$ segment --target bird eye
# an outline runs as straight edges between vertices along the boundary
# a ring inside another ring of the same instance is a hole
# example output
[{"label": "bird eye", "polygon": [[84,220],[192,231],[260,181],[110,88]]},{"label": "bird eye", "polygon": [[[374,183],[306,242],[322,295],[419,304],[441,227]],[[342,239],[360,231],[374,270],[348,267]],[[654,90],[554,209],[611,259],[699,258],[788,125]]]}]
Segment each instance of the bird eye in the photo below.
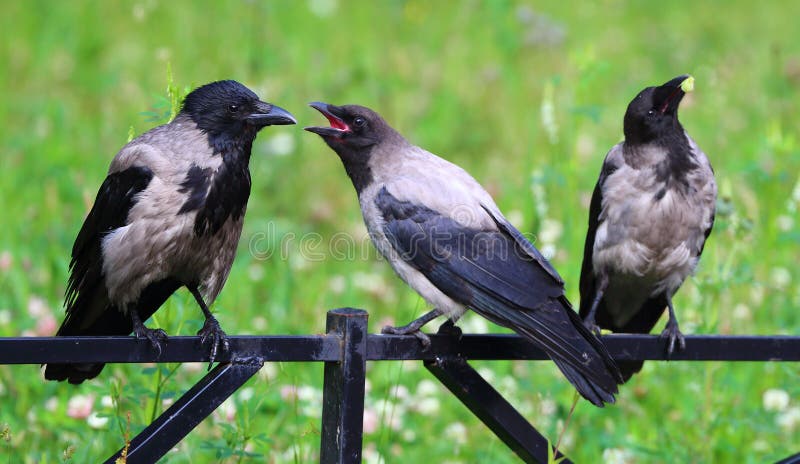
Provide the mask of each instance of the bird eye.
[{"label": "bird eye", "polygon": [[649,110],[647,114],[649,115],[647,116],[652,116],[656,113],[652,110]]},{"label": "bird eye", "polygon": [[358,128],[363,128],[366,124],[366,119],[362,117],[358,116],[360,117],[356,117],[353,121],[353,125]]},{"label": "bird eye", "polygon": [[231,104],[228,108],[228,110],[230,113],[234,113],[238,112],[239,108],[239,106],[235,104]]}]

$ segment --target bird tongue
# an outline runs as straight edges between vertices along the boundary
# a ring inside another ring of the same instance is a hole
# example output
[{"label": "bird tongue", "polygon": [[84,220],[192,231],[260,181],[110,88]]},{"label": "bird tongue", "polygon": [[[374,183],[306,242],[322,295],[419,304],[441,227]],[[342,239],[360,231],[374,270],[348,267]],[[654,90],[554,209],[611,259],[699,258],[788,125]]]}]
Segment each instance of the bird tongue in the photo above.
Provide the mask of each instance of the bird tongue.
[{"label": "bird tongue", "polygon": [[669,96],[665,99],[663,104],[660,109],[661,114],[665,113],[668,108],[668,107],[672,100],[676,98],[679,94],[683,92],[683,89],[680,87],[676,87]]},{"label": "bird tongue", "polygon": [[323,112],[323,114],[328,120],[333,128],[344,131],[348,131],[349,127],[340,119],[331,114],[327,113],[328,112]]}]

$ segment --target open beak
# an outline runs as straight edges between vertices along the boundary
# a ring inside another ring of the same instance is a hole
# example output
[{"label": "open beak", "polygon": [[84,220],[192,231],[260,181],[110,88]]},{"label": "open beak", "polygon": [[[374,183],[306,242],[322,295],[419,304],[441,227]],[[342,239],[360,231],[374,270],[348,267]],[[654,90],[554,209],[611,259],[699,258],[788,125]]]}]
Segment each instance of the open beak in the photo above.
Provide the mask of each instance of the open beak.
[{"label": "open beak", "polygon": [[256,105],[256,111],[248,116],[247,116],[246,120],[250,123],[261,127],[273,125],[289,125],[296,124],[297,122],[293,115],[286,110],[280,107],[264,102],[259,101]]},{"label": "open beak", "polygon": [[339,111],[339,107],[321,102],[313,102],[308,105],[317,110],[327,118],[331,127],[313,126],[303,128],[307,131],[318,134],[323,137],[330,137],[341,138],[346,133],[351,131],[348,125],[344,122],[342,118],[337,115]]},{"label": "open beak", "polygon": [[671,113],[677,111],[678,106],[685,94],[693,90],[694,84],[694,78],[690,75],[686,74],[677,77],[665,83],[656,89],[654,96],[656,100],[660,102],[658,106],[659,110],[662,114],[669,112]]}]

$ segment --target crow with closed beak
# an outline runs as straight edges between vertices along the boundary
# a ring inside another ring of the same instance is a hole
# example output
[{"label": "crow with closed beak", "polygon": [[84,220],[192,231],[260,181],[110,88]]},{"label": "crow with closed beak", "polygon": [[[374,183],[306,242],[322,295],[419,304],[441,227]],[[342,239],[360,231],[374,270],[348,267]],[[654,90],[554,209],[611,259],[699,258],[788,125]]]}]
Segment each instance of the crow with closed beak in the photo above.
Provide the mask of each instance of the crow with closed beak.
[{"label": "crow with closed beak", "polygon": [[312,103],[329,121],[331,127],[306,127],[308,131],[318,134],[338,154],[356,190],[365,222],[373,243],[401,278],[436,309],[406,326],[384,328],[384,333],[416,335],[425,344],[431,343],[419,328],[439,315],[447,315],[452,324],[469,308],[497,324],[514,330],[547,353],[582,396],[597,406],[613,401],[620,378],[618,369],[602,343],[585,327],[564,296],[563,281],[555,270],[530,242],[506,220],[489,194],[463,169],[410,143],[372,110],[357,105],[337,106],[322,103]]},{"label": "crow with closed beak", "polygon": [[[693,77],[682,75],[658,87],[647,87],[630,102],[624,117],[624,141],[612,147],[605,159],[591,201],[580,283],[580,313],[589,328],[599,332],[600,328],[626,333],[649,333],[667,307],[669,318],[662,335],[666,340],[668,354],[672,354],[677,343],[679,349],[685,349],[685,341],[676,319],[672,298],[683,282],[695,269],[713,225],[717,189],[712,168],[706,156],[680,124],[677,114],[679,104],[685,93],[693,89]],[[618,363],[626,381],[643,366],[641,361]]]},{"label": "crow with closed beak", "polygon": [[[227,351],[228,339],[209,309],[228,277],[242,229],[244,215],[251,187],[249,165],[252,144],[259,130],[266,126],[296,124],[295,119],[286,110],[260,100],[256,94],[238,82],[227,80],[207,84],[188,93],[175,119],[136,138],[122,148],[112,160],[108,174],[74,243],[65,302],[66,317],[56,336],[97,336],[134,334],[138,338],[146,338],[159,353],[168,336],[163,330],[146,328],[143,323],[179,288],[185,286],[195,298],[205,317],[204,327],[198,332],[202,345],[210,344],[210,358],[212,363],[219,347]],[[44,378],[77,384],[97,376],[105,365],[94,364],[47,364]]]}]

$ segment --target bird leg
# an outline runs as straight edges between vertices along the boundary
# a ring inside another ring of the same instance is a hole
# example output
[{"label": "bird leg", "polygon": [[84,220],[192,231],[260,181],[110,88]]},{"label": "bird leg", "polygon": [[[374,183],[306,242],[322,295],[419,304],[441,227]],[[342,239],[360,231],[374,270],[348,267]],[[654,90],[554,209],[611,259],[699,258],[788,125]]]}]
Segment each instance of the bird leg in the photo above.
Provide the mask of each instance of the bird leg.
[{"label": "bird leg", "polygon": [[602,271],[598,277],[595,292],[595,297],[591,305],[589,312],[584,320],[584,324],[587,328],[598,336],[599,336],[601,332],[600,327],[595,323],[596,312],[600,302],[608,285],[608,276]]},{"label": "bird leg", "polygon": [[162,343],[166,342],[168,338],[166,332],[162,329],[151,329],[146,327],[141,320],[136,307],[129,307],[128,311],[130,315],[133,326],[133,332],[136,338],[139,339],[145,338],[149,340],[153,348],[157,352],[157,356],[160,356],[162,352]]},{"label": "bird leg", "polygon": [[229,342],[225,333],[221,328],[217,320],[212,314],[203,299],[197,287],[198,286],[187,286],[204,313],[205,318],[205,322],[203,326],[197,333],[200,337],[201,344],[205,345],[210,342],[211,348],[209,358],[210,360],[208,369],[210,370],[216,357],[219,346],[224,351],[228,351],[229,347]]},{"label": "bird leg", "polygon": [[669,318],[665,328],[659,337],[668,339],[667,355],[670,357],[674,350],[676,339],[678,343],[678,349],[682,351],[686,346],[684,335],[680,331],[677,319],[675,315],[674,308],[672,303],[671,296],[667,296],[667,301],[669,316]]},{"label": "bird leg", "polygon": [[443,313],[438,309],[433,309],[433,310],[404,326],[399,327],[387,326],[383,327],[381,333],[385,334],[400,335],[414,335],[426,350],[431,344],[430,338],[425,334],[420,331],[420,328]]}]

